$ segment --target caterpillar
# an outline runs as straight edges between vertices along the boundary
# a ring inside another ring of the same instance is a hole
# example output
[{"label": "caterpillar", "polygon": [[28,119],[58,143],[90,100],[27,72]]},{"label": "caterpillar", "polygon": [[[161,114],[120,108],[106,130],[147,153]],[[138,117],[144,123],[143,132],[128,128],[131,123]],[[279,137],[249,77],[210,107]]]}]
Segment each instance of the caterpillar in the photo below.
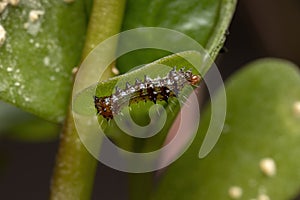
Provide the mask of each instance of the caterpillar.
[{"label": "caterpillar", "polygon": [[195,75],[189,70],[185,71],[182,67],[178,72],[175,67],[163,78],[158,77],[154,79],[152,79],[145,74],[143,81],[136,79],[135,84],[131,85],[127,82],[125,89],[121,89],[117,86],[113,95],[100,97],[94,96],[94,101],[95,107],[97,111],[97,115],[103,116],[107,121],[113,119],[113,117],[119,113],[123,106],[125,104],[129,102],[129,104],[140,101],[141,100],[154,102],[156,104],[157,101],[164,101],[168,103],[168,99],[171,97],[177,97],[180,91],[187,85],[197,86],[200,82],[201,79],[199,75]]}]

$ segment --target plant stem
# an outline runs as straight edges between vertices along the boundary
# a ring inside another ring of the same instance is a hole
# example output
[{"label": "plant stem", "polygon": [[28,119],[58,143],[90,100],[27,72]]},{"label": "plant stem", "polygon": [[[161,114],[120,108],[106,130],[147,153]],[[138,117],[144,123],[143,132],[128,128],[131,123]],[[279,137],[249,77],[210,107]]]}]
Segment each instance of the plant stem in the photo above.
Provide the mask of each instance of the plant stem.
[{"label": "plant stem", "polygon": [[85,46],[83,50],[83,58],[85,58],[91,50],[97,46],[101,42],[113,35],[118,33],[121,27],[126,0],[94,0],[93,7],[90,19],[89,24]]},{"label": "plant stem", "polygon": [[[68,113],[61,136],[59,149],[52,179],[50,199],[53,200],[74,200],[79,199],[81,200],[90,199],[97,165],[97,161],[86,149],[81,142],[77,133],[72,115],[71,107],[69,108]],[[85,46],[81,57],[84,59],[93,48],[99,43],[118,32],[121,26],[125,4],[125,0],[94,0],[93,7],[90,19]],[[111,76],[110,73],[107,77]]]}]

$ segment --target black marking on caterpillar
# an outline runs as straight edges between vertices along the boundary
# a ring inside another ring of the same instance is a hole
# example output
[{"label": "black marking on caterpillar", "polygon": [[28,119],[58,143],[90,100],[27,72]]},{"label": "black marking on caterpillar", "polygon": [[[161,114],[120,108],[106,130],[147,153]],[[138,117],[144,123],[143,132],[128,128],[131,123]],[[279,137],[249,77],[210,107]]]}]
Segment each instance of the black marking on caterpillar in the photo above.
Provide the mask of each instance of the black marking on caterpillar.
[{"label": "black marking on caterpillar", "polygon": [[115,93],[109,96],[105,96],[101,97],[94,96],[94,101],[97,114],[102,116],[108,120],[113,119],[114,115],[118,114],[125,103],[129,101],[129,104],[142,100],[146,101],[148,100],[153,102],[156,104],[157,100],[168,102],[169,97],[177,97],[182,88],[187,85],[197,86],[200,82],[201,79],[199,75],[194,75],[190,70],[184,71],[184,69],[181,69],[177,72],[175,67],[167,75],[167,76],[163,78],[157,77],[159,78],[152,79],[145,75],[144,81],[136,79],[135,84],[131,85],[127,82],[124,90],[117,87]]}]

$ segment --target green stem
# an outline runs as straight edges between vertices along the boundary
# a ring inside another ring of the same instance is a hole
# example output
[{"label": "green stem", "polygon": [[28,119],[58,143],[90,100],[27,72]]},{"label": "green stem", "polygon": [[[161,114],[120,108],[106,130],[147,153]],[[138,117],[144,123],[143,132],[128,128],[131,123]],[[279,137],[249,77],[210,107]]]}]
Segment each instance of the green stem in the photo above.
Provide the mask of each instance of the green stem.
[{"label": "green stem", "polygon": [[90,19],[87,35],[87,38],[85,46],[83,50],[83,58],[85,58],[92,49],[96,47],[99,43],[103,41],[109,37],[118,33],[121,27],[125,5],[126,0],[94,0],[92,13]]},{"label": "green stem", "polygon": [[[97,162],[84,147],[79,138],[73,120],[71,108],[70,107],[68,113],[61,136],[59,149],[52,179],[50,199],[54,200],[74,200],[79,199],[81,200],[90,199],[92,191]],[[125,4],[125,0],[94,0],[93,7],[90,19],[85,46],[83,51],[82,58],[84,59],[93,48],[99,43],[118,32],[121,26]],[[112,76],[109,73],[107,77]]]}]

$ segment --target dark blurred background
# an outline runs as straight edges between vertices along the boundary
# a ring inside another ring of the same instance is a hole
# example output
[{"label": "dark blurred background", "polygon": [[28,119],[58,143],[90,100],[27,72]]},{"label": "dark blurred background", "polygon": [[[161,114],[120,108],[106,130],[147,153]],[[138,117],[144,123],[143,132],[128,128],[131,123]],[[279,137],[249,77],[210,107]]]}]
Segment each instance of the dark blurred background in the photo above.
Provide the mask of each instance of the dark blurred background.
[{"label": "dark blurred background", "polygon": [[[225,79],[245,64],[259,58],[266,57],[275,57],[284,58],[300,65],[300,26],[300,0],[241,0],[239,3],[231,24],[225,45],[224,52],[220,54],[216,62],[224,78]],[[0,194],[3,199],[48,199],[49,193],[49,186],[58,145],[58,140],[50,142],[38,143],[25,143],[1,137],[0,142]],[[93,199],[125,199],[127,189],[126,182],[126,173],[119,172],[109,168],[99,163],[95,183]]]}]

